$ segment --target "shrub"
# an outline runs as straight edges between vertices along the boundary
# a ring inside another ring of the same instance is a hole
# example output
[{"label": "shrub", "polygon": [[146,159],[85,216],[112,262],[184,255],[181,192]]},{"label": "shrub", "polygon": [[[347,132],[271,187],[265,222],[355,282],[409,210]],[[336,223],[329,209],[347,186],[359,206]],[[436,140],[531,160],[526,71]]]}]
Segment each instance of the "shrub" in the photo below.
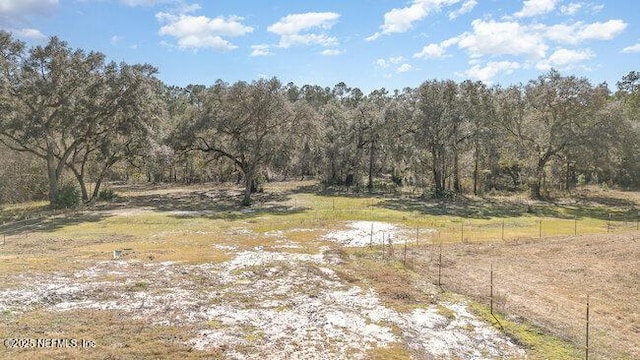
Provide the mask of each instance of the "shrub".
[{"label": "shrub", "polygon": [[99,191],[98,199],[102,201],[106,201],[109,202],[115,200],[117,197],[117,195],[113,189],[108,188],[103,190]]},{"label": "shrub", "polygon": [[458,195],[456,192],[448,190],[441,190],[439,191],[434,188],[429,189],[423,193],[422,197],[423,199],[446,200],[456,200]]},{"label": "shrub", "polygon": [[66,184],[59,188],[58,192],[52,206],[57,209],[75,208],[81,204],[82,197],[77,187],[71,184]]}]

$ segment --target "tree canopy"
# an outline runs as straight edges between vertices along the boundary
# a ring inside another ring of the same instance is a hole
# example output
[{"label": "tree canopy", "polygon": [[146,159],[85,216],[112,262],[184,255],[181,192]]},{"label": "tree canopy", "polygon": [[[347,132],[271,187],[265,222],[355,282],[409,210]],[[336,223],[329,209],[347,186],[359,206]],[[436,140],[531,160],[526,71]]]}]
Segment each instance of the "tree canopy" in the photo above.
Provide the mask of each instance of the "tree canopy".
[{"label": "tree canopy", "polygon": [[[107,62],[104,54],[71,48],[63,41],[53,36],[46,45],[29,48],[6,32],[0,32],[0,152],[8,165],[22,160],[21,173],[39,189],[46,177],[48,200],[55,202],[61,184],[75,181],[85,202],[96,198],[104,179],[195,182],[214,181],[235,181],[244,185],[242,204],[250,205],[252,193],[270,178],[317,177],[327,186],[338,185],[366,191],[408,185],[423,189],[424,196],[443,197],[466,192],[478,194],[493,190],[518,191],[528,189],[533,197],[544,198],[552,189],[568,189],[585,182],[640,186],[640,72],[631,71],[618,82],[616,93],[611,93],[606,84],[593,84],[587,79],[550,71],[528,82],[505,87],[470,81],[427,80],[417,87],[398,90],[377,89],[367,94],[341,81],[332,88],[315,85],[283,84],[276,78],[229,84],[221,80],[209,86],[194,84],[183,87],[165,85],[156,78],[156,69],[150,65]],[[7,170],[0,170],[0,192],[18,183]],[[26,176],[36,168],[40,163],[42,176]],[[25,185],[34,195],[44,192]],[[0,199],[20,199],[0,195]]]}]

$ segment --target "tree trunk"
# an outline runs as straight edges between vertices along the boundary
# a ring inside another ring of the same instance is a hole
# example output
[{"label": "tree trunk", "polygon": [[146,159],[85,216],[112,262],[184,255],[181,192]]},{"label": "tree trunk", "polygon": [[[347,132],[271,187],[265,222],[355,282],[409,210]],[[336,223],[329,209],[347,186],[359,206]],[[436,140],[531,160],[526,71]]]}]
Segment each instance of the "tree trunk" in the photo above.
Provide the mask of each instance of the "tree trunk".
[{"label": "tree trunk", "polygon": [[479,167],[479,147],[477,139],[476,139],[475,143],[474,160],[473,181],[473,191],[474,195],[478,195],[478,175]]},{"label": "tree trunk", "polygon": [[439,196],[443,193],[444,189],[444,178],[442,170],[442,164],[441,155],[439,151],[434,147],[431,152],[432,152],[432,156],[433,160],[432,165],[432,170],[434,178],[435,188],[435,196]]},{"label": "tree trunk", "polygon": [[46,156],[47,164],[47,170],[49,186],[49,200],[52,205],[55,201],[57,196],[58,190],[58,176],[56,160],[53,151],[53,144],[50,144],[47,140],[47,158]]},{"label": "tree trunk", "polygon": [[92,195],[91,200],[94,200],[98,198],[103,176],[100,176],[96,181],[94,190]]},{"label": "tree trunk", "polygon": [[71,167],[72,171],[74,174],[80,186],[82,197],[83,202],[88,202],[89,200],[87,188],[85,183],[83,174],[75,169],[75,167]]},{"label": "tree trunk", "polygon": [[454,192],[459,193],[463,192],[462,191],[460,180],[459,158],[457,147],[454,147],[454,168],[453,179],[454,185],[453,183]]},{"label": "tree trunk", "polygon": [[566,160],[566,172],[565,183],[566,189],[565,189],[567,192],[570,191],[572,183],[571,179],[571,166],[569,157],[567,155]]},{"label": "tree trunk", "polygon": [[374,155],[375,144],[374,140],[372,140],[370,146],[369,162],[368,177],[368,183],[367,185],[368,191],[370,194],[373,190],[373,175]]},{"label": "tree trunk", "polygon": [[534,180],[531,185],[531,195],[533,199],[543,199],[542,192],[543,182],[544,170],[547,161],[547,157],[545,156],[538,160],[538,163],[535,172],[535,176]]},{"label": "tree trunk", "polygon": [[254,176],[253,171],[252,171],[248,169],[244,171],[245,181],[245,185],[244,194],[242,202],[241,201],[242,206],[250,206],[252,201],[251,198],[252,188],[254,184]]}]

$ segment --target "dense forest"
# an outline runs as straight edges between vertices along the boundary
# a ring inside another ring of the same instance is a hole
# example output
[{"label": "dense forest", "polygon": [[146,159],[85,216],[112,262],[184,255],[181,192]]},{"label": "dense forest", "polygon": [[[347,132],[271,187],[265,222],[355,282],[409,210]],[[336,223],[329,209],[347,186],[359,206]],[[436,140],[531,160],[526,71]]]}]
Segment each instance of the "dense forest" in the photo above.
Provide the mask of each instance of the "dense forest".
[{"label": "dense forest", "polygon": [[52,204],[65,204],[64,198],[75,192],[86,203],[101,197],[105,181],[198,183],[203,182],[236,182],[244,187],[243,205],[251,203],[251,195],[266,181],[315,177],[327,185],[347,186],[356,191],[377,191],[407,185],[422,189],[424,196],[440,198],[462,193],[483,194],[493,191],[527,191],[536,199],[585,184],[600,184],[630,188],[640,186],[640,72],[632,71],[618,81],[615,93],[605,84],[592,84],[588,79],[561,74],[554,69],[524,84],[505,87],[469,81],[427,80],[417,87],[391,91],[381,88],[367,94],[342,82],[332,88],[313,85],[282,84],[277,78],[229,84],[221,80],[210,86],[195,84],[182,88],[161,83],[153,66],[108,62],[103,54],[70,48],[68,44],[54,37],[44,46],[28,47],[5,32],[0,32],[0,203],[49,198]]}]

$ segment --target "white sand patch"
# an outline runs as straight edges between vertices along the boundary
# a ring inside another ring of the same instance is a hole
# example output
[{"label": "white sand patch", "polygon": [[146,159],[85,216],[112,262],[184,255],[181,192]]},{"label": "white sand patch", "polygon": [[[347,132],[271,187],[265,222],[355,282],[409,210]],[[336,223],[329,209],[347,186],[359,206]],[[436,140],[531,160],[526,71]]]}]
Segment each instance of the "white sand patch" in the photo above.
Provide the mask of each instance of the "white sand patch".
[{"label": "white sand patch", "polygon": [[252,230],[245,228],[233,228],[228,231],[227,234],[232,235],[245,235],[252,234],[253,232]]},{"label": "white sand patch", "polygon": [[268,231],[263,234],[266,236],[271,237],[284,238],[285,236],[284,232],[281,230],[271,230],[273,231]]},{"label": "white sand patch", "polygon": [[322,239],[337,242],[347,247],[359,247],[380,245],[383,243],[388,244],[390,240],[393,244],[398,243],[410,242],[407,230],[393,224],[374,221],[354,221],[347,224],[348,229],[344,230],[339,230],[333,231],[323,236]]},{"label": "white sand patch", "polygon": [[444,303],[443,306],[451,311],[451,317],[446,317],[439,313],[435,305],[425,309],[417,309],[403,316],[403,330],[405,337],[415,339],[409,342],[411,348],[421,353],[426,353],[439,358],[488,359],[508,357],[517,358],[523,358],[525,353],[503,335],[486,323],[480,320],[469,312],[467,306],[463,304]]},{"label": "white sand patch", "polygon": [[234,252],[236,251],[238,247],[237,246],[233,246],[220,244],[214,244],[213,247],[214,248],[222,250],[232,251]]},{"label": "white sand patch", "polygon": [[[186,343],[197,350],[225,348],[224,357],[237,359],[341,359],[366,358],[368,349],[387,346],[403,341],[422,358],[486,359],[523,357],[523,352],[490,326],[473,316],[463,304],[442,303],[450,312],[447,316],[441,315],[435,305],[405,313],[386,307],[374,291],[344,283],[332,268],[327,247],[317,254],[282,253],[257,249],[238,253],[234,259],[220,264],[190,265],[172,262],[146,263],[131,261],[103,261],[73,274],[61,274],[33,277],[20,289],[0,290],[0,309],[20,309],[24,311],[44,305],[53,311],[67,311],[75,309],[107,310],[121,312],[132,318],[145,320],[152,326],[188,326],[197,329]],[[391,231],[395,228],[391,225],[379,228]],[[102,281],[106,276],[115,278]]]}]

